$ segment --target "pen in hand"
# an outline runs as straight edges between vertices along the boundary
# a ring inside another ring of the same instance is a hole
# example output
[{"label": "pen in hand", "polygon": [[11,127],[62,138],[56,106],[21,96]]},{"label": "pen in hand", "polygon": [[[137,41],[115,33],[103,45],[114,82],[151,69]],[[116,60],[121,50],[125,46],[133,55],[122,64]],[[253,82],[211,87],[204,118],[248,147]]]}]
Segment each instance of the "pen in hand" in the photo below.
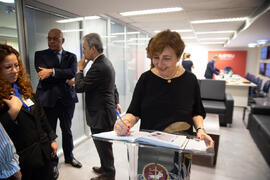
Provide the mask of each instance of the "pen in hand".
[{"label": "pen in hand", "polygon": [[117,110],[115,108],[115,112],[117,116],[118,116],[121,121],[123,121],[123,120]]},{"label": "pen in hand", "polygon": [[127,126],[127,125],[123,120],[118,111],[115,109],[115,112],[116,114],[124,125],[127,127],[127,134],[129,134],[130,126]]}]

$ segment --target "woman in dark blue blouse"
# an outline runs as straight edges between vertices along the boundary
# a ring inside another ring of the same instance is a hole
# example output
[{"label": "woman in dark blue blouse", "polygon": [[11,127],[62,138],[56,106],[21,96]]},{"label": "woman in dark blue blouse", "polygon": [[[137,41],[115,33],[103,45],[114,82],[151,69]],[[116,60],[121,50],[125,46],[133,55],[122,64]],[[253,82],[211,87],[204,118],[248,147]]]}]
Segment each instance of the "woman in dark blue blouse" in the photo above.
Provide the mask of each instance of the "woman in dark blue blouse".
[{"label": "woman in dark blue blouse", "polygon": [[184,53],[182,63],[182,65],[186,71],[192,72],[192,68],[194,68],[193,63],[190,58],[191,54],[190,56],[190,53]]}]

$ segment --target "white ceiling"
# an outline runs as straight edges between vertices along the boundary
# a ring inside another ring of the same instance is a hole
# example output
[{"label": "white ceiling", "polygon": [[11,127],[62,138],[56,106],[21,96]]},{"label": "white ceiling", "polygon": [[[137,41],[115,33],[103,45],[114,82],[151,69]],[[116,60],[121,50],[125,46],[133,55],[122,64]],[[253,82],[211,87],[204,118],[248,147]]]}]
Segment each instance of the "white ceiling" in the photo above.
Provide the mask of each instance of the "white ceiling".
[{"label": "white ceiling", "polygon": [[[254,17],[255,11],[262,7],[265,0],[75,0],[34,0],[81,16],[104,15],[120,20],[147,32],[153,35],[155,30],[172,29],[191,29],[193,32],[184,33],[180,33],[186,43],[191,44],[199,44],[206,41],[201,39],[210,38],[232,38],[234,34],[232,33],[216,34],[198,34],[196,32],[233,30],[238,31],[244,25],[244,21],[240,22],[215,23],[201,24],[191,24],[190,21],[196,20],[215,19],[241,17]],[[268,11],[259,17],[249,26],[244,31],[240,31],[234,39],[233,39],[225,47],[247,47],[247,44],[262,39],[266,39],[270,40],[270,7]],[[145,15],[125,17],[120,15],[119,13],[129,11],[161,8],[165,8],[168,7],[180,7],[184,10],[179,12],[150,15]],[[225,45],[227,40],[211,40],[211,42],[220,41],[224,42]],[[193,39],[185,39],[185,37],[196,37]],[[267,3],[268,8],[270,3]]]},{"label": "white ceiling", "polygon": [[[237,32],[242,25],[243,27],[244,21],[240,22],[197,24],[191,24],[190,21],[195,20],[215,19],[239,17],[250,17],[253,15],[257,8],[261,8],[264,0],[78,0],[74,1],[60,0],[38,0],[41,2],[66,11],[71,12],[80,16],[105,15],[115,18],[132,25],[153,35],[155,30],[172,29],[192,29],[192,32],[184,33],[180,33],[186,43],[196,44],[207,41],[202,38],[232,38],[234,34],[232,33],[218,34],[196,34],[196,32],[233,30]],[[266,39],[270,40],[270,33],[269,29],[270,21],[269,22],[270,16],[269,12],[259,18],[244,31],[239,33],[235,39],[231,40],[229,44],[225,47],[247,47],[247,44],[262,39]],[[125,17],[120,15],[119,13],[129,11],[161,8],[165,8],[168,7],[180,7],[184,10],[179,12],[150,15],[145,15]],[[208,42],[222,41],[225,45],[227,40],[209,40]],[[185,37],[195,37],[195,39],[185,39]]]}]

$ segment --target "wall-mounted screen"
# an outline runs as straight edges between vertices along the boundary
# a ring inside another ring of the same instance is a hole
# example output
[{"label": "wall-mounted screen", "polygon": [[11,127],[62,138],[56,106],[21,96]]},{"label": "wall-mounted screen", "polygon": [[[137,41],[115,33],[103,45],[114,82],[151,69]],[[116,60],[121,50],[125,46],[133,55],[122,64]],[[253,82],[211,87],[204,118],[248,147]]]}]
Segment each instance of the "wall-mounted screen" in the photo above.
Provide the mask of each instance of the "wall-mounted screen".
[{"label": "wall-mounted screen", "polygon": [[263,59],[267,59],[268,53],[268,46],[265,46],[261,48],[260,58]]},{"label": "wall-mounted screen", "polygon": [[270,63],[266,63],[265,70],[265,76],[270,77]]},{"label": "wall-mounted screen", "polygon": [[267,59],[270,59],[270,46],[268,46],[268,50],[266,51],[268,51],[267,55]]},{"label": "wall-mounted screen", "polygon": [[260,63],[259,72],[259,74],[264,75],[265,75],[266,63]]}]

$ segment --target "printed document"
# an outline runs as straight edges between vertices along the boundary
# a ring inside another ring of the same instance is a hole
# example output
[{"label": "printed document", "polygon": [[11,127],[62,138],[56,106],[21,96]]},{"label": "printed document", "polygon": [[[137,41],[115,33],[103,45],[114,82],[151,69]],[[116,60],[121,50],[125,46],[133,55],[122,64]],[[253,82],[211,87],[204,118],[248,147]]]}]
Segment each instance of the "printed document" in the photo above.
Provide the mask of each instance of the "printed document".
[{"label": "printed document", "polygon": [[197,140],[196,138],[192,138],[182,135],[177,135],[159,131],[150,132],[140,131],[131,131],[129,136],[119,136],[114,132],[116,131],[111,131],[109,132],[105,132],[97,134],[94,134],[93,137],[111,140],[125,141],[130,142],[135,142],[144,144],[148,144],[158,146],[172,148],[181,150],[194,151],[206,151],[206,145],[204,141],[202,140]]}]

